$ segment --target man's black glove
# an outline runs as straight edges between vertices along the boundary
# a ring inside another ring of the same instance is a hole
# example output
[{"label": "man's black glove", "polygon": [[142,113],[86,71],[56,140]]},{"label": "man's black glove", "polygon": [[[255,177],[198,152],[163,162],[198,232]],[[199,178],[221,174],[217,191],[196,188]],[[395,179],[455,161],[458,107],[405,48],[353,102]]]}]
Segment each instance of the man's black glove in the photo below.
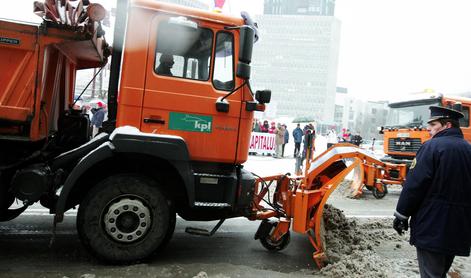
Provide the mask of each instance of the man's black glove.
[{"label": "man's black glove", "polygon": [[407,231],[408,229],[408,219],[401,219],[396,216],[396,217],[393,222],[393,228],[397,231],[399,235],[402,235],[404,231]]}]

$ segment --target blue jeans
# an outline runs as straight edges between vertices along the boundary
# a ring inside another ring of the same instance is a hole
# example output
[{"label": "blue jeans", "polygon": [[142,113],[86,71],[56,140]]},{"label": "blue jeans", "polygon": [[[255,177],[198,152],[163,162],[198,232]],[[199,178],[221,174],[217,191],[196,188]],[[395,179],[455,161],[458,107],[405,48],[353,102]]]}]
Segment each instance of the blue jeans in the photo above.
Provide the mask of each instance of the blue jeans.
[{"label": "blue jeans", "polygon": [[420,273],[421,278],[446,278],[449,270],[453,262],[455,256],[451,255],[447,255],[433,252],[418,248],[417,249],[417,255]]}]

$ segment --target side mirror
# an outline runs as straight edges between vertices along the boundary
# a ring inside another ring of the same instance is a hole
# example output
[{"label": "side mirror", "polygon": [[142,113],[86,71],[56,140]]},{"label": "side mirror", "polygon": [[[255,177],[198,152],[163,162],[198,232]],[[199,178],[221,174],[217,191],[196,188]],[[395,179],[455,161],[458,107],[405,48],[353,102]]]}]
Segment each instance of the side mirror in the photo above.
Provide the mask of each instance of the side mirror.
[{"label": "side mirror", "polygon": [[217,99],[216,104],[216,110],[219,112],[225,112],[225,113],[229,112],[229,102],[221,97]]},{"label": "side mirror", "polygon": [[250,79],[250,66],[255,35],[255,31],[251,27],[247,26],[241,26],[240,30],[239,53],[237,71],[237,76],[244,79]]},{"label": "side mirror", "polygon": [[255,94],[255,99],[259,102],[257,103],[264,104],[269,103],[271,99],[271,90],[257,90]]}]

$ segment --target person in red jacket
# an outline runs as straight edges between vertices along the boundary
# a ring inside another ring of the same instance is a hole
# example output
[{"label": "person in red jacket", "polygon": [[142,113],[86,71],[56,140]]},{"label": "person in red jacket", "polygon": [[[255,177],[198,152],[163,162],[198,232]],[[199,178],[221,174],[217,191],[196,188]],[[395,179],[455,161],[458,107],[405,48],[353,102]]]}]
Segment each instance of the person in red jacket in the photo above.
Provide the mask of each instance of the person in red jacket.
[{"label": "person in red jacket", "polygon": [[264,133],[268,133],[269,129],[269,125],[267,120],[266,119],[260,127],[260,132]]}]

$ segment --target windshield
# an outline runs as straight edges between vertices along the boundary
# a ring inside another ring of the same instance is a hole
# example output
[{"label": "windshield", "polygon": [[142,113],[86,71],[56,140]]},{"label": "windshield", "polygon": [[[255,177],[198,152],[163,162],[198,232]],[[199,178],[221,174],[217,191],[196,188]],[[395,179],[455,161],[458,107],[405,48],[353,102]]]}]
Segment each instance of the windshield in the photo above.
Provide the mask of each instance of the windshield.
[{"label": "windshield", "polygon": [[430,113],[429,106],[434,104],[416,104],[418,105],[413,105],[401,107],[394,107],[390,108],[390,109],[386,126],[391,127],[401,127],[406,128],[421,127],[425,127],[427,123],[428,118],[430,117]]}]

